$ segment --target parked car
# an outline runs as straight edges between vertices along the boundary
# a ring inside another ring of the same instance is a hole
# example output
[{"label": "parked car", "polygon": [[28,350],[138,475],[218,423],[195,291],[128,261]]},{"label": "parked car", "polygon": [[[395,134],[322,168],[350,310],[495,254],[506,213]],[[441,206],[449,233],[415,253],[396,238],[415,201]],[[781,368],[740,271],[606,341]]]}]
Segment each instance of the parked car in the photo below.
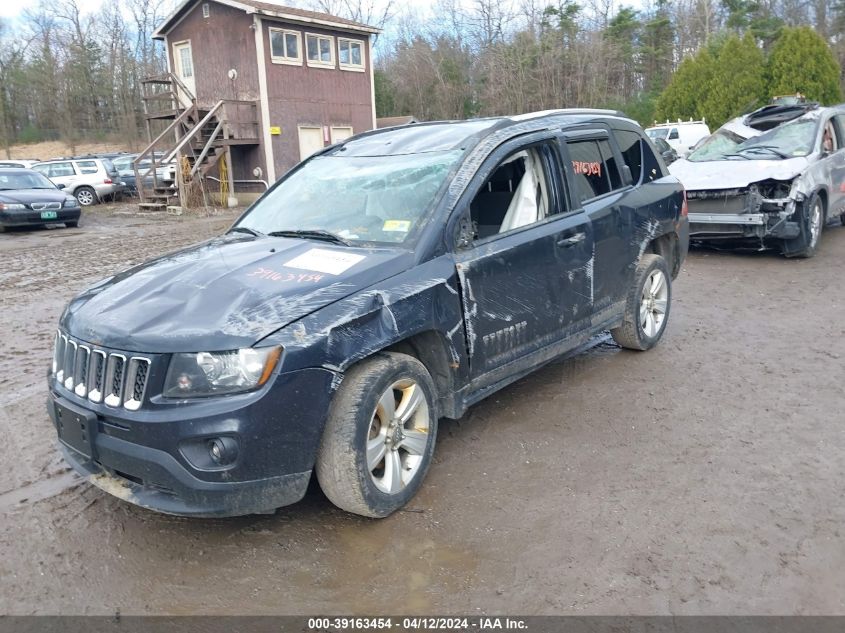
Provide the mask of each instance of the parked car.
[{"label": "parked car", "polygon": [[32,166],[40,161],[33,159],[9,159],[0,161],[0,168],[31,168]]},{"label": "parked car", "polygon": [[816,253],[824,224],[842,213],[845,206],[845,190],[840,186],[845,180],[845,106],[823,108],[811,103],[782,106],[771,105],[728,122],[686,159],[673,163],[669,169],[686,187],[690,210],[691,234],[695,240],[724,245],[750,245],[758,249],[775,248],[787,256],[810,257]]},{"label": "parked car", "polygon": [[32,168],[46,176],[57,185],[63,185],[66,191],[74,195],[81,206],[90,206],[109,198],[113,199],[124,190],[117,171],[111,161],[105,158],[87,158],[85,159],[56,159],[35,164]]},{"label": "parked car", "polygon": [[655,138],[651,140],[658,150],[660,154],[667,166],[669,165],[679,158],[677,153],[663,138]]},{"label": "parked car", "polygon": [[665,124],[657,124],[644,130],[652,140],[663,139],[676,151],[679,156],[684,156],[688,154],[699,140],[710,135],[710,129],[704,121],[680,121],[673,123],[667,121]]},{"label": "parked car", "polygon": [[[127,194],[137,197],[138,193],[134,163],[140,154],[127,154],[112,160]],[[174,180],[175,168],[172,163],[168,165],[161,165],[156,168],[156,178],[159,184],[170,185]],[[146,158],[140,161],[138,166],[142,176],[151,170],[152,159]],[[150,189],[155,183],[152,172],[144,177],[144,185]],[[161,160],[164,155],[159,155],[156,160]]]},{"label": "parked car", "polygon": [[623,347],[646,351],[662,338],[670,311],[671,283],[687,254],[688,230],[683,190],[632,120],[607,110],[563,110],[515,117],[418,124],[368,132],[324,149],[292,169],[219,237],[128,270],[93,285],[70,302],[60,320],[49,384],[49,406],[67,462],[104,490],[144,507],[180,515],[234,515],[269,511],[301,499],[313,472],[330,501],[351,512],[381,518],[403,506],[417,491],[430,465],[440,417],[458,418],[476,402],[608,329]]},{"label": "parked car", "polygon": [[64,223],[66,227],[78,227],[81,210],[76,198],[67,194],[38,172],[23,168],[0,168],[0,233],[8,227],[27,226],[36,226],[49,224]]}]

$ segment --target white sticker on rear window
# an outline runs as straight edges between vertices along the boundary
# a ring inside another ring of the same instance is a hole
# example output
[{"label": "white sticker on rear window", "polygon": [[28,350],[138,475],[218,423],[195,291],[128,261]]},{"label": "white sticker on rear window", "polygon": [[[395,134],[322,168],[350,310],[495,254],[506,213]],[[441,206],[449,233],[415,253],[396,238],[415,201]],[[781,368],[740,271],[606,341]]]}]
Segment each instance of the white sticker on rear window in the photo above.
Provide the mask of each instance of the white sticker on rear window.
[{"label": "white sticker on rear window", "polygon": [[314,271],[335,275],[341,274],[365,258],[365,256],[361,255],[340,252],[331,250],[314,248],[292,259],[284,264],[285,267]]}]

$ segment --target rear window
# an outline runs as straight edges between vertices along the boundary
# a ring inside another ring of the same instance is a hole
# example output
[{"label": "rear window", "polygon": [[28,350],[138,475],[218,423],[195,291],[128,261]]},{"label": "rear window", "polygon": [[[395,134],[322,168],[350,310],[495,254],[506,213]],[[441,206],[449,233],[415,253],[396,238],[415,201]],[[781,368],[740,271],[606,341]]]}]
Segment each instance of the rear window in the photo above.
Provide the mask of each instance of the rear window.
[{"label": "rear window", "polygon": [[633,184],[639,183],[642,175],[642,143],[640,135],[637,132],[617,130],[614,133],[621,152],[624,163],[630,168]]}]

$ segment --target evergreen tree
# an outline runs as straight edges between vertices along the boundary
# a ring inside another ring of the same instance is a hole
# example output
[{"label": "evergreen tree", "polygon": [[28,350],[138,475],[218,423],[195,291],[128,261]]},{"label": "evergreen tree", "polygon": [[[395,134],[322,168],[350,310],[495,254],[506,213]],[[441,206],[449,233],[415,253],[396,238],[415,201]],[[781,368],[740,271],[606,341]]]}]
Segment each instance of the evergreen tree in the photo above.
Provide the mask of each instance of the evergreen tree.
[{"label": "evergreen tree", "polygon": [[734,35],[728,37],[718,51],[716,56],[712,74],[708,77],[706,93],[700,107],[700,114],[707,120],[711,128],[720,126],[730,119],[764,104],[768,101],[764,74],[765,56],[751,35],[747,34],[741,39]]},{"label": "evergreen tree", "polygon": [[811,100],[818,101],[823,104],[832,104],[841,101],[841,93],[839,81],[841,68],[825,40],[809,27],[797,28],[784,28],[772,50],[767,67],[769,90],[771,95],[793,94],[799,92]]},{"label": "evergreen tree", "polygon": [[711,77],[714,73],[715,59],[707,48],[702,48],[695,56],[684,58],[665,90],[658,97],[654,115],[659,120],[667,119],[672,120],[693,118],[698,119],[702,117],[702,104],[706,96]]}]

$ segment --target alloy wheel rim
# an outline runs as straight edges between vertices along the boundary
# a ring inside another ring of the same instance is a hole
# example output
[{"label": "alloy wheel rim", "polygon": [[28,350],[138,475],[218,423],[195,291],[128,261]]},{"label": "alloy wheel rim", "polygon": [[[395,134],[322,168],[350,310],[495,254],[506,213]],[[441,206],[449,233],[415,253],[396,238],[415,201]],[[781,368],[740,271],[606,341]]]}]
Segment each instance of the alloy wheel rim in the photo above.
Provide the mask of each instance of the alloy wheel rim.
[{"label": "alloy wheel rim", "polygon": [[374,484],[382,493],[397,494],[410,484],[419,473],[428,444],[430,427],[428,402],[421,386],[412,379],[400,379],[389,386],[379,399],[368,429],[366,457],[367,469]]},{"label": "alloy wheel rim", "polygon": [[669,290],[665,275],[659,270],[653,270],[647,278],[643,286],[639,314],[639,323],[641,331],[649,338],[654,338],[664,325],[668,303],[668,294]]},{"label": "alloy wheel rim", "polygon": [[809,228],[810,230],[811,246],[815,246],[819,239],[821,231],[821,205],[818,201],[814,204],[810,220],[810,224]]},{"label": "alloy wheel rim", "polygon": [[88,206],[93,202],[93,198],[92,194],[88,191],[80,191],[77,196],[79,201],[81,205]]}]

